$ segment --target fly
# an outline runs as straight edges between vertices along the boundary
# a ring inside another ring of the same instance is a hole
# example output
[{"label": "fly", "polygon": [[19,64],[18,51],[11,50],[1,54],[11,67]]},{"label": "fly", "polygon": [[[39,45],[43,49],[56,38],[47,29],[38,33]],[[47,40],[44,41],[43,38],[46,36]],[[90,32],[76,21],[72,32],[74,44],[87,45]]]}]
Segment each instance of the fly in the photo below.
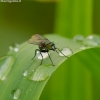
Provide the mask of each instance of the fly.
[{"label": "fly", "polygon": [[[54,65],[50,56],[50,57],[49,50],[53,50],[53,51],[56,51],[59,54],[60,51],[66,58],[67,56],[64,55],[55,45],[53,42],[49,41],[48,39],[41,35],[40,34],[36,34],[32,36],[31,39],[28,40],[28,43],[30,43],[30,44],[38,45],[39,49],[37,49],[35,50],[35,54],[34,57],[32,58],[32,61],[35,58],[37,51],[39,51],[41,55],[42,58],[40,65],[42,64],[43,61],[43,55],[42,55],[42,51],[44,53],[47,52],[48,55],[50,59],[51,62],[54,67]],[[58,50],[58,51],[57,50]],[[59,51],[59,52],[58,52]]]}]

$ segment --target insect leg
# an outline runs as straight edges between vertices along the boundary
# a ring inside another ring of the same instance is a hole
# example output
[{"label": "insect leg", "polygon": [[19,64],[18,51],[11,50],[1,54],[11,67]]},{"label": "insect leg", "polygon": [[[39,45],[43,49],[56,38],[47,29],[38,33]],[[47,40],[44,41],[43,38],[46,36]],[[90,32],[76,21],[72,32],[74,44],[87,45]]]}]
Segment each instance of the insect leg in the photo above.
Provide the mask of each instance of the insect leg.
[{"label": "insect leg", "polygon": [[36,49],[35,52],[35,54],[33,58],[32,57],[32,61],[35,57],[38,50],[39,51],[42,57],[42,60],[40,64],[41,65],[43,61],[43,56],[40,50],[38,49]]},{"label": "insect leg", "polygon": [[54,65],[50,56],[48,52],[47,52],[51,62],[52,62],[53,67]]},{"label": "insect leg", "polygon": [[58,49],[62,55],[63,54],[65,57],[69,58],[67,57],[69,56],[65,56],[61,51],[61,49],[60,51],[57,47],[56,50],[57,48],[56,53]]},{"label": "insect leg", "polygon": [[33,58],[32,57],[32,61],[35,57],[38,50],[40,53],[40,51],[41,50],[37,49],[35,50],[35,54]]},{"label": "insect leg", "polygon": [[59,55],[59,53],[55,48],[55,50]]}]

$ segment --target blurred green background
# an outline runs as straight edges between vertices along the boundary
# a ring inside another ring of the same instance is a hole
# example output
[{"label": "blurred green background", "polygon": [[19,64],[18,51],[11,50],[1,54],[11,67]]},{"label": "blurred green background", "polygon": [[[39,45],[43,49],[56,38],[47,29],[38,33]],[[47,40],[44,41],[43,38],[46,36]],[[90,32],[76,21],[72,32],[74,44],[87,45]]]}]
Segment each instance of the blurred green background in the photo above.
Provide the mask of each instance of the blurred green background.
[{"label": "blurred green background", "polygon": [[[13,43],[17,43],[19,44],[29,39],[32,35],[36,33],[43,34],[52,34],[56,33],[63,36],[73,38],[76,34],[81,34],[85,36],[92,34],[99,34],[100,32],[100,10],[100,0],[63,0],[59,1],[55,0],[51,2],[51,0],[43,0],[45,1],[40,0],[36,0],[26,1],[22,0],[22,2],[16,3],[0,2],[0,56],[2,56],[6,54],[9,49],[9,46]],[[91,80],[92,75],[91,74],[86,68],[82,67],[82,68],[75,66],[74,70],[73,72],[73,67],[67,67],[67,65],[69,66],[73,62],[77,63],[77,61],[73,61],[73,59],[75,60],[75,57],[73,57],[69,60],[60,67],[53,75],[46,86],[41,96],[40,100],[100,100],[100,95],[99,97],[100,91],[100,87],[96,82]],[[82,83],[82,79],[84,78],[84,74],[86,78],[87,74],[87,78],[83,81],[87,82],[87,85]],[[73,86],[74,84],[74,88],[73,90]],[[78,54],[81,55],[81,54],[82,53]],[[74,82],[71,81],[75,80],[74,81]],[[82,74],[81,76],[79,75]],[[95,92],[92,91],[94,90]]]}]

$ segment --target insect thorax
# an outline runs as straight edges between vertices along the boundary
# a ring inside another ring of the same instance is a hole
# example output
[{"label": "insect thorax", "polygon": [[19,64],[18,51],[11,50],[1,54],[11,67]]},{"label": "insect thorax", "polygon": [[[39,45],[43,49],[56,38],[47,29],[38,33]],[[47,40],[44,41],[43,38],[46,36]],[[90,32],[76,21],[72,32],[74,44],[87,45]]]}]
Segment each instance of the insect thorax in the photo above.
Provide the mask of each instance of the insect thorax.
[{"label": "insect thorax", "polygon": [[51,42],[47,44],[46,43],[46,47],[50,50],[56,51],[55,50],[55,45]]},{"label": "insect thorax", "polygon": [[51,50],[55,51],[55,45],[51,42],[47,43],[43,43],[39,45],[39,48],[41,52],[49,52],[47,51]]}]

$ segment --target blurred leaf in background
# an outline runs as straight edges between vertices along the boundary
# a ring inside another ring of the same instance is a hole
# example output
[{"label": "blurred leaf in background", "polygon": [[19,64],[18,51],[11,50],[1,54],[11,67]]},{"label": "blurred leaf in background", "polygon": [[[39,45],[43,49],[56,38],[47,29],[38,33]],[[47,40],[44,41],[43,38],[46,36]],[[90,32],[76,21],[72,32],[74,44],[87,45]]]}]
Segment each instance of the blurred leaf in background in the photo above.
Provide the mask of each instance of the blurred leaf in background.
[{"label": "blurred leaf in background", "polygon": [[93,33],[100,34],[100,15],[99,11],[100,7],[100,0],[93,0]]},{"label": "blurred leaf in background", "polygon": [[93,2],[92,0],[85,0],[87,1],[83,0],[63,0],[58,4],[57,8],[59,8],[56,11],[57,17],[56,15],[55,24],[55,32],[56,32],[63,35],[64,36],[68,37],[72,37],[76,35],[77,34],[87,35],[91,34],[93,29],[92,28],[92,18],[93,20],[92,11],[93,13],[92,8],[93,10],[92,6],[93,7],[92,1]]},{"label": "blurred leaf in background", "polygon": [[[32,34],[41,33],[39,34],[53,33],[54,27],[54,16],[56,4],[55,2],[49,3],[48,2],[44,3],[33,1],[23,1],[20,3],[8,3],[0,2],[0,48],[2,48],[0,55],[4,55],[8,50],[9,45],[16,42],[17,43],[22,43],[24,41],[28,40],[30,36],[34,35]],[[3,46],[2,44],[3,42]]]}]

